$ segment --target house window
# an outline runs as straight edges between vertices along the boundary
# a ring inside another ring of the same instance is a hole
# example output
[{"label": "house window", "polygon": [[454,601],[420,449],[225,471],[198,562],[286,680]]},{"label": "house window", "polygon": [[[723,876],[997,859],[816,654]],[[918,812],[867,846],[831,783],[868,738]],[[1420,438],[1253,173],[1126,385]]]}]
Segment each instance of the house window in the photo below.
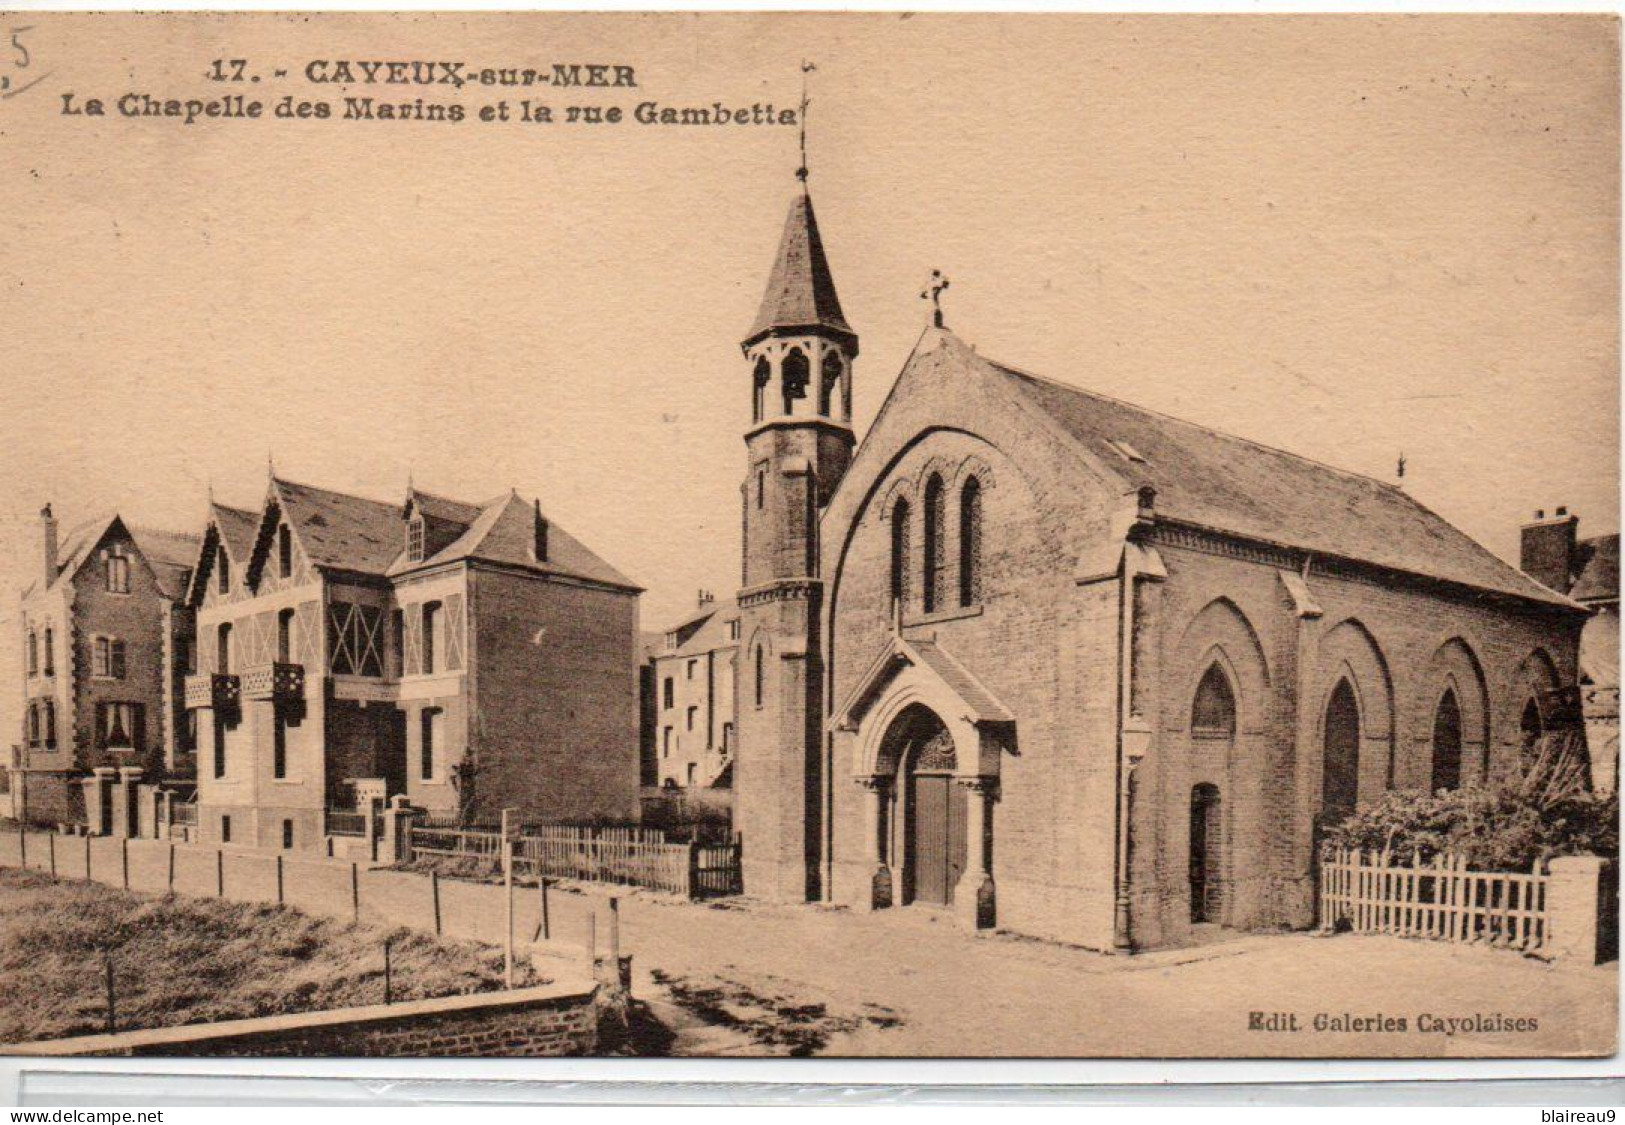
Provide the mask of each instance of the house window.
[{"label": "house window", "polygon": [[390,636],[392,667],[393,673],[397,678],[405,674],[405,623],[404,612],[397,607],[390,612]]},{"label": "house window", "polygon": [[736,619],[728,622],[728,629],[727,631],[728,639],[732,641],[737,641],[740,636],[740,621]]},{"label": "house window", "polygon": [[407,552],[409,561],[419,562],[423,560],[425,552],[425,528],[423,518],[419,516],[409,520],[407,528]]},{"label": "house window", "polygon": [[943,481],[939,475],[933,474],[927,482],[924,499],[923,609],[928,615],[942,606],[942,580],[944,568],[943,531],[945,502]]},{"label": "house window", "polygon": [[691,681],[693,680],[697,667],[698,662],[697,659],[689,659],[686,665],[686,678]]},{"label": "house window", "polygon": [[443,712],[438,708],[428,708],[423,711],[420,718],[421,738],[421,756],[420,761],[421,779],[432,780],[436,777],[436,755]]},{"label": "house window", "polygon": [[282,822],[282,846],[284,850],[292,849],[294,845],[294,822],[290,819],[284,819]]},{"label": "house window", "polygon": [[122,702],[105,702],[98,705],[98,726],[101,736],[101,745],[108,750],[138,750],[142,748],[144,731],[143,727],[144,709],[141,704]]},{"label": "house window", "polygon": [[38,675],[38,639],[36,633],[30,632],[27,641],[27,671],[29,676]]},{"label": "house window", "polygon": [[286,719],[280,707],[274,710],[273,717],[273,776],[277,779],[285,779],[287,775],[287,750]]},{"label": "house window", "polygon": [[126,647],[122,640],[106,637],[96,637],[93,643],[92,674],[95,678],[112,679],[124,679],[126,675]]},{"label": "house window", "polygon": [[689,706],[686,712],[686,729],[691,732],[694,731],[698,708],[697,706]]},{"label": "house window", "polygon": [[217,587],[218,593],[223,594],[229,593],[231,586],[230,562],[223,546],[217,550],[216,562],[217,574]]},{"label": "house window", "polygon": [[978,604],[982,597],[981,585],[982,519],[982,487],[979,479],[973,476],[964,483],[960,498],[959,547],[959,589],[960,605],[966,607]]},{"label": "house window", "polygon": [[437,643],[442,613],[442,602],[428,602],[423,607],[422,650],[422,670],[424,674],[430,674],[436,671],[437,651]]},{"label": "house window", "polygon": [[221,841],[224,843],[230,843],[232,838],[232,827],[231,818],[228,814],[221,817]]},{"label": "house window", "polygon": [[279,611],[277,621],[277,661],[284,663],[292,662],[291,635],[295,611],[291,608]]},{"label": "house window", "polygon": [[733,747],[734,733],[734,725],[730,722],[724,722],[722,730],[722,748],[725,754],[730,753]]},{"label": "house window", "polygon": [[44,675],[49,676],[54,675],[54,631],[51,627],[47,627],[44,636]]},{"label": "house window", "polygon": [[231,670],[231,645],[232,625],[228,623],[221,623],[217,628],[217,640],[216,667],[219,674],[229,674]]},{"label": "house window", "polygon": [[292,574],[292,552],[291,529],[285,524],[278,527],[278,545],[279,575],[283,578],[289,578]]},{"label": "house window", "polygon": [[693,763],[688,763],[686,770],[686,777],[687,787],[692,788],[695,786],[696,778],[696,765]]},{"label": "house window", "polygon": [[225,778],[226,772],[226,739],[225,726],[217,712],[213,719],[212,725],[213,747],[213,776],[217,779]]},{"label": "house window", "polygon": [[663,709],[671,709],[674,705],[674,677],[666,676],[663,681],[662,698]]},{"label": "house window", "polygon": [[110,554],[107,560],[107,590],[112,593],[125,594],[130,593],[130,580],[129,559],[121,554]]},{"label": "house window", "polygon": [[669,757],[672,748],[673,732],[673,728],[669,726],[663,728],[662,757]]},{"label": "house window", "polygon": [[891,517],[891,573],[890,580],[891,596],[894,603],[901,606],[907,606],[909,592],[908,583],[910,559],[911,509],[907,500],[899,499],[894,506]]}]

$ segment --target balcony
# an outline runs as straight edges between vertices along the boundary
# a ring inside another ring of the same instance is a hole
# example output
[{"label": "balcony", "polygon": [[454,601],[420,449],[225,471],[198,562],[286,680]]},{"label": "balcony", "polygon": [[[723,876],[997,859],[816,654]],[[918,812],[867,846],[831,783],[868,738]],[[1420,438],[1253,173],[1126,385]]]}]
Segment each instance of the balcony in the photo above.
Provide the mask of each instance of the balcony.
[{"label": "balcony", "polygon": [[289,662],[270,662],[246,668],[241,678],[241,695],[248,699],[271,699],[279,703],[298,701],[304,696],[305,676],[303,665]]},{"label": "balcony", "polygon": [[185,686],[185,704],[187,708],[213,708],[217,710],[232,711],[238,706],[241,696],[241,682],[238,676],[230,674],[212,673],[186,677]]}]

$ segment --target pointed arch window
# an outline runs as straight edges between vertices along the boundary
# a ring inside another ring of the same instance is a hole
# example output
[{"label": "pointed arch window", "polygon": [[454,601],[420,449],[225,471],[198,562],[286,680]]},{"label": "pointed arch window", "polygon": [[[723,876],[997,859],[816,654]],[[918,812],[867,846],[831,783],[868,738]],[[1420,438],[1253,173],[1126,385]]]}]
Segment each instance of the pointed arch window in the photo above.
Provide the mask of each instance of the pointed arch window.
[{"label": "pointed arch window", "polygon": [[810,364],[804,353],[799,349],[792,349],[784,358],[781,370],[781,378],[783,394],[783,414],[788,415],[794,414],[794,402],[807,397],[807,386],[810,379]]},{"label": "pointed arch window", "polygon": [[945,554],[943,539],[945,508],[945,492],[942,478],[937,474],[932,474],[927,483],[924,497],[923,610],[927,615],[943,607]]},{"label": "pointed arch window", "polygon": [[1449,688],[1443,694],[1436,709],[1433,730],[1432,787],[1434,791],[1459,789],[1461,781],[1461,757],[1462,743],[1460,707],[1454,688]]},{"label": "pointed arch window", "polygon": [[839,354],[833,350],[827,352],[823,361],[820,383],[819,413],[827,418],[833,416],[836,399],[841,384],[842,362]]},{"label": "pointed arch window", "polygon": [[1227,676],[1216,662],[1207,669],[1197,687],[1192,706],[1191,731],[1194,738],[1233,739],[1236,729],[1236,706],[1234,693]]},{"label": "pointed arch window", "polygon": [[893,603],[906,608],[909,596],[909,579],[911,547],[911,507],[907,500],[899,498],[893,506],[891,517],[891,557],[890,590]]},{"label": "pointed arch window", "polygon": [[753,422],[761,422],[765,414],[767,398],[767,389],[771,380],[771,365],[765,357],[759,357],[753,371],[753,385],[752,418]]},{"label": "pointed arch window", "polygon": [[971,476],[961,488],[959,517],[959,598],[962,608],[979,604],[982,599],[982,486],[979,477]]}]

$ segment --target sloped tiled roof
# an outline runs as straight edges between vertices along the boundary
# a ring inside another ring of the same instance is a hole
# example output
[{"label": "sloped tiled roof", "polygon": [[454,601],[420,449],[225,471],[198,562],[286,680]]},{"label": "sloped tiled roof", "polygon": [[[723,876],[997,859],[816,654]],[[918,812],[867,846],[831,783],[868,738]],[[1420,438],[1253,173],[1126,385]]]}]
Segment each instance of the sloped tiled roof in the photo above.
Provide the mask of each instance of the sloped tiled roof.
[{"label": "sloped tiled roof", "polygon": [[792,202],[768,285],[754,323],[746,338],[747,343],[775,329],[827,328],[846,335],[853,335],[841,308],[809,196],[803,190]]},{"label": "sloped tiled roof", "polygon": [[482,505],[468,503],[429,493],[414,487],[408,492],[408,502],[429,518],[466,525],[472,524],[481,514]]},{"label": "sloped tiled roof", "polygon": [[287,522],[292,526],[309,561],[316,566],[382,576],[403,548],[400,506],[284,480],[279,478],[272,483]]},{"label": "sloped tiled roof", "polygon": [[1580,560],[1579,574],[1569,593],[1570,598],[1583,602],[1614,600],[1619,599],[1619,533],[1583,540],[1578,545]]},{"label": "sloped tiled roof", "polygon": [[144,527],[130,527],[130,532],[142,554],[150,565],[164,594],[171,599],[178,599],[184,595],[202,540],[198,535]]},{"label": "sloped tiled roof", "polygon": [[[709,602],[698,608],[673,625],[663,634],[655,655],[662,657],[681,657],[712,651],[739,643],[728,638],[727,623],[739,618],[736,599],[728,598]],[[681,633],[686,630],[687,634],[675,649],[664,648],[664,636],[674,631]]]},{"label": "sloped tiled roof", "polygon": [[1536,583],[1395,486],[984,359],[949,332],[929,334],[908,363],[933,367],[923,375],[945,385],[980,374],[1002,381],[1073,438],[1093,462],[1123,482],[1126,492],[1148,485],[1156,489],[1157,516],[1269,544],[1290,547],[1557,606],[1576,608],[1574,603]]},{"label": "sloped tiled roof", "polygon": [[535,556],[535,522],[537,507],[512,491],[482,505],[467,507],[478,512],[478,516],[458,539],[420,564],[407,564],[403,558],[391,569],[391,573],[468,558],[502,563],[629,588],[636,588],[634,583],[558,525],[548,520],[547,558],[539,561]]},{"label": "sloped tiled roof", "polygon": [[260,520],[260,512],[231,507],[217,503],[211,503],[210,516],[225,543],[228,552],[240,567],[246,565],[252,552]]}]

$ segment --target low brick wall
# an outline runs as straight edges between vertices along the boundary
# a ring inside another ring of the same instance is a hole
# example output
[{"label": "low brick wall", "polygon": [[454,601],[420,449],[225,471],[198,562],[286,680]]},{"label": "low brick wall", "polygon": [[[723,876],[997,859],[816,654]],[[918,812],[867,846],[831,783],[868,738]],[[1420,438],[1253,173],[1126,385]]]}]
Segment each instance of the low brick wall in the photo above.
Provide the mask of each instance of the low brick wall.
[{"label": "low brick wall", "polygon": [[32,1056],[130,1056],[554,1057],[590,1055],[598,1048],[599,989],[580,991],[544,987],[241,1020],[31,1042],[0,1047],[0,1054]]}]

